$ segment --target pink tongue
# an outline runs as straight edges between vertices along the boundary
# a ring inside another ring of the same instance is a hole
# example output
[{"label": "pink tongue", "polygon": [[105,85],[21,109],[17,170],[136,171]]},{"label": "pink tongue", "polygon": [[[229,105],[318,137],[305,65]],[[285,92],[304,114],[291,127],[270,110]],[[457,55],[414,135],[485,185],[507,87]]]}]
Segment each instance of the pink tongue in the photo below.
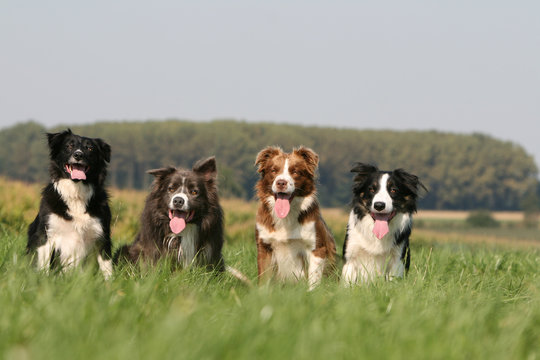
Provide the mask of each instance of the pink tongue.
[{"label": "pink tongue", "polygon": [[71,175],[71,179],[76,180],[86,180],[86,176],[85,172],[74,165],[72,167]]},{"label": "pink tongue", "polygon": [[375,224],[373,230],[373,232],[378,239],[382,239],[389,231],[388,221],[386,220],[379,220],[375,219]]},{"label": "pink tongue", "polygon": [[174,213],[169,215],[170,219],[171,219],[169,224],[170,228],[173,233],[177,234],[184,230],[185,226],[186,228],[185,214],[183,213],[179,215],[178,214],[177,212]]},{"label": "pink tongue", "polygon": [[289,202],[290,197],[289,195],[279,194],[278,193],[275,205],[275,211],[278,217],[282,219],[286,217],[290,210],[290,200]]}]

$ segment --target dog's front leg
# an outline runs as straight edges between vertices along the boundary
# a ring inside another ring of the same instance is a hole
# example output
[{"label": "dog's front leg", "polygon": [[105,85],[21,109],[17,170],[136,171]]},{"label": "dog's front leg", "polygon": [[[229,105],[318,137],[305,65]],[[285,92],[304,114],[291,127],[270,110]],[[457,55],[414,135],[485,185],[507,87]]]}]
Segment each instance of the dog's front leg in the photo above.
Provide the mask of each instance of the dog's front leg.
[{"label": "dog's front leg", "polygon": [[53,246],[50,242],[46,242],[45,244],[37,248],[37,264],[38,270],[48,272],[50,268],[51,258],[53,251]]},{"label": "dog's front leg", "polygon": [[309,291],[313,290],[320,282],[322,278],[326,262],[326,259],[318,256],[313,251],[310,255],[309,264],[308,275]]},{"label": "dog's front leg", "polygon": [[105,241],[101,249],[100,248],[97,255],[97,259],[99,267],[104,276],[105,280],[109,280],[113,273],[112,256],[111,245],[110,241]]}]

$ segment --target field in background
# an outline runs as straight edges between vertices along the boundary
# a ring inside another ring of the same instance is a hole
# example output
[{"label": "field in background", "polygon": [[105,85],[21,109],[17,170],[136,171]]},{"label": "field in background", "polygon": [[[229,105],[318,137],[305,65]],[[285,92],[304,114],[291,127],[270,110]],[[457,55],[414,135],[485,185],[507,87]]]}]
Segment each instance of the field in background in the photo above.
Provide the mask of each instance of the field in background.
[{"label": "field in background", "polygon": [[[307,284],[248,287],[226,274],[211,274],[196,269],[172,272],[165,261],[154,268],[118,266],[111,281],[105,282],[94,265],[66,274],[45,275],[34,270],[24,252],[26,228],[37,212],[40,187],[0,179],[0,342],[0,359],[144,359],[153,358],[176,359],[348,359],[367,358],[401,359],[405,358],[436,359],[488,358],[493,359],[538,359],[540,355],[540,251],[538,247],[538,230],[525,227],[519,217],[495,214],[501,223],[499,228],[472,228],[467,225],[463,214],[446,212],[438,214],[419,212],[413,233],[411,270],[405,280],[385,281],[350,289],[341,287],[335,278],[328,279],[313,292],[307,292]],[[224,199],[227,242],[223,254],[228,262],[256,281],[256,254],[253,237],[256,204],[232,199]],[[113,190],[110,195],[113,218],[113,241],[115,246],[132,240],[138,228],[138,220],[146,193]],[[342,209],[324,209],[324,216],[336,237],[340,252],[348,214]]]},{"label": "field in background", "polygon": [[[470,213],[465,211],[437,211],[421,210],[414,216],[414,238],[423,238],[423,240],[460,242],[467,243],[491,243],[521,246],[540,246],[540,231],[537,226],[532,228],[523,225],[524,217],[523,212],[492,212],[491,215],[502,225],[497,228],[475,228],[467,225],[466,220]],[[0,178],[0,220],[5,223],[25,225],[32,221],[36,214],[39,204],[40,185],[31,185]],[[139,217],[143,207],[146,193],[140,191],[111,189],[112,235],[115,246],[132,241],[138,229],[139,223]],[[252,242],[254,238],[254,221],[257,204],[238,199],[222,199],[221,202],[224,209],[226,221],[226,239],[230,242],[246,241]],[[333,231],[337,242],[341,245],[345,235],[345,229],[348,218],[348,210],[339,208],[323,208],[323,215],[325,220]]]}]

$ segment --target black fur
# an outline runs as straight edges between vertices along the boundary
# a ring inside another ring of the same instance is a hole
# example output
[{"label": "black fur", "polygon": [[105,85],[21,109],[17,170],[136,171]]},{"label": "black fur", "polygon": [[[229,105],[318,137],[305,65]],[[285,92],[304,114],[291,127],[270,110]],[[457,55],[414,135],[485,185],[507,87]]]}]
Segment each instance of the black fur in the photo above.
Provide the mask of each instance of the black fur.
[{"label": "black fur", "polygon": [[124,259],[134,263],[141,258],[147,261],[154,262],[163,256],[170,255],[173,260],[177,260],[180,247],[182,243],[183,232],[174,235],[169,225],[170,220],[169,213],[172,198],[179,195],[185,185],[183,194],[188,197],[189,212],[193,211],[193,216],[187,223],[196,224],[198,231],[195,248],[196,256],[194,263],[198,265],[207,266],[219,270],[224,270],[224,264],[221,252],[224,240],[223,235],[223,212],[219,202],[217,190],[217,172],[215,158],[211,157],[196,163],[191,170],[169,167],[147,171],[155,177],[150,193],[147,197],[145,205],[140,221],[140,230],[132,244],[122,247],[115,256],[116,260]]},{"label": "black fur", "polygon": [[[46,244],[48,240],[47,231],[50,225],[49,220],[50,215],[54,214],[69,222],[72,218],[68,206],[55,186],[60,180],[72,181],[79,184],[79,189],[91,189],[89,193],[93,193],[86,205],[86,212],[90,217],[98,219],[102,229],[102,237],[95,239],[97,249],[103,259],[111,259],[111,245],[110,232],[111,214],[108,202],[108,195],[104,187],[107,171],[107,164],[110,160],[111,152],[110,146],[102,140],[84,137],[73,134],[70,129],[62,132],[47,134],[49,148],[50,162],[49,168],[50,176],[50,182],[43,190],[38,215],[30,225],[28,231],[27,253],[33,253],[40,247]],[[70,166],[78,166],[85,173],[86,179],[72,179],[68,170]],[[50,265],[58,264],[58,258],[61,254],[59,248],[53,248]]]},{"label": "black fur", "polygon": [[[427,190],[416,175],[411,174],[402,169],[396,169],[392,171],[382,171],[373,165],[361,163],[356,163],[351,172],[356,173],[353,182],[352,192],[353,192],[352,204],[353,212],[359,220],[365,216],[370,216],[370,210],[374,196],[379,191],[380,187],[379,181],[383,174],[388,174],[387,190],[392,200],[393,207],[395,212],[414,214],[417,210],[417,201],[420,189]],[[407,227],[403,232],[396,232],[394,235],[394,242],[396,246],[405,243],[401,259],[404,263],[406,272],[409,268],[410,264],[410,258],[409,239],[411,232],[411,228]],[[348,238],[348,226],[347,229],[343,249],[343,256],[345,260]]]}]

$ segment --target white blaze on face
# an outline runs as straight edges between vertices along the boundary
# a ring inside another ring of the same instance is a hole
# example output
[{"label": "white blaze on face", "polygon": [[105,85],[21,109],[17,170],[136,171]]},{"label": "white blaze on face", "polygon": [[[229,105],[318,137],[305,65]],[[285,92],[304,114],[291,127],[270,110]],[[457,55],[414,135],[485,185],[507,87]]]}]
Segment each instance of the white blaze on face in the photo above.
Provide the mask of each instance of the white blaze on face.
[{"label": "white blaze on face", "polygon": [[[185,185],[186,178],[183,178],[182,181],[182,186],[181,186],[179,191],[172,196],[169,203],[169,208],[171,209],[175,209],[184,211],[188,211],[189,207],[189,200],[185,190],[186,190]],[[182,198],[184,201],[182,207],[178,208],[174,205],[174,201],[178,198]]]},{"label": "white blaze on face", "polygon": [[[278,174],[278,175],[275,179],[272,185],[272,190],[274,193],[283,192],[290,194],[295,191],[294,182],[294,181],[292,177],[289,172],[289,159],[286,159],[284,167],[282,173]],[[278,180],[283,180],[287,182],[287,186],[285,191],[279,191],[277,185]]]},{"label": "white blaze on face", "polygon": [[[286,158],[283,170],[275,179],[272,185],[272,190],[276,196],[276,200],[274,208],[277,216],[282,219],[286,217],[289,214],[291,197],[295,189],[294,185],[294,181],[289,172],[289,160]],[[277,184],[281,182],[285,182],[287,186],[283,187]]]},{"label": "white blaze on face", "polygon": [[[186,222],[190,220],[188,212],[189,208],[189,199],[185,191],[185,177],[182,180],[182,185],[179,192],[175,193],[171,198],[169,204],[169,220],[170,218],[169,226],[171,230],[174,234],[178,234],[183,231],[186,227]],[[174,201],[178,202],[181,198],[183,201],[181,206],[176,205]]]},{"label": "white blaze on face", "polygon": [[379,211],[375,209],[374,204],[378,202],[381,202],[385,204],[384,210],[381,210],[382,213],[391,213],[393,210],[393,204],[392,199],[388,191],[387,186],[388,181],[389,177],[389,174],[383,174],[380,180],[380,187],[378,191],[373,198],[371,206],[370,211],[374,213],[378,213]]}]

